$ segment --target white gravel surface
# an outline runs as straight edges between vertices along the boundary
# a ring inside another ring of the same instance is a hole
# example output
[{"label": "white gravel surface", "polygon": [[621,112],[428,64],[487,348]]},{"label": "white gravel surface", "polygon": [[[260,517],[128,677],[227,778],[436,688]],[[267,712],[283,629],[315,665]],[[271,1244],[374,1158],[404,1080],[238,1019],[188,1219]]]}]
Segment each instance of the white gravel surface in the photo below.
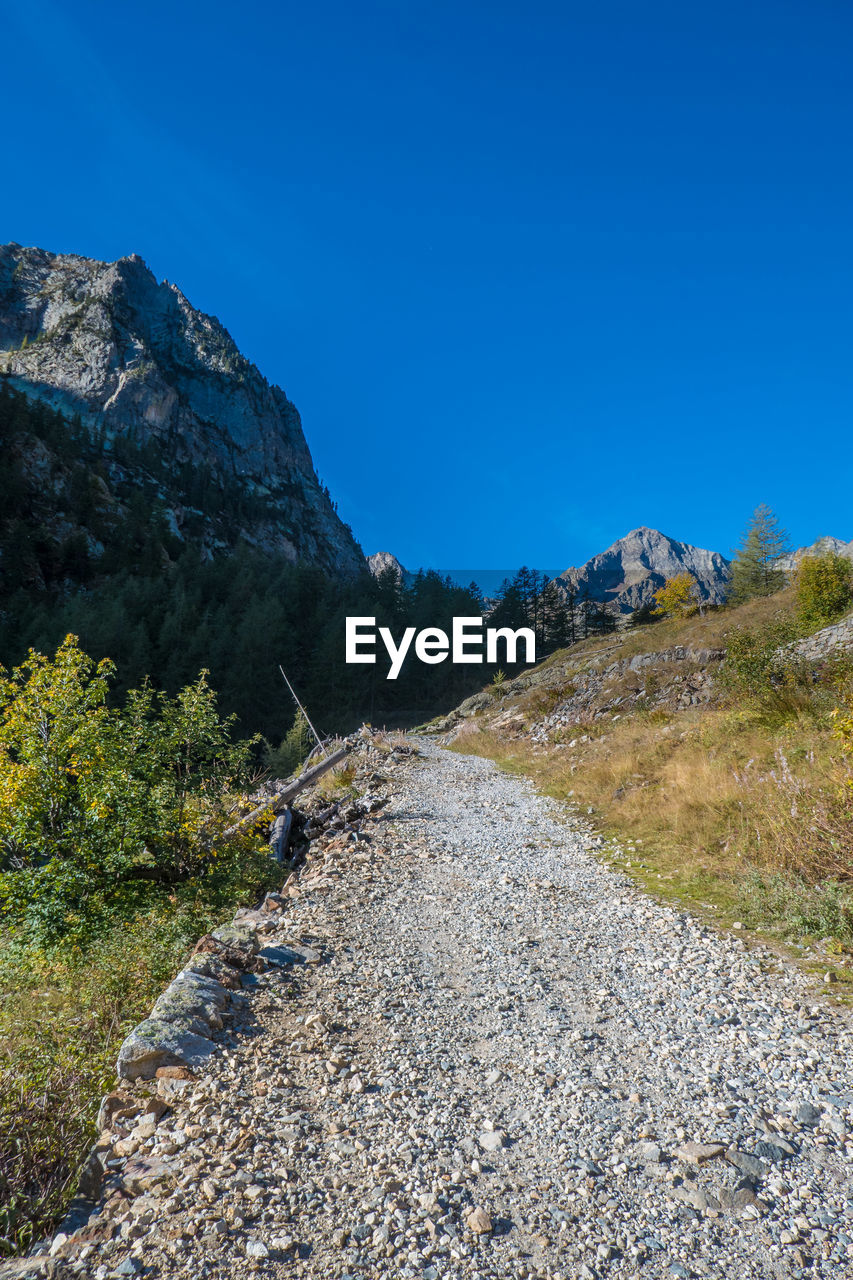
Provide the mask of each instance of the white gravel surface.
[{"label": "white gravel surface", "polygon": [[93,1242],[69,1263],[69,1274],[237,1277],[247,1274],[336,1278],[630,1277],[853,1277],[853,1039],[849,1014],[823,1005],[799,972],[646,897],[588,852],[589,833],[570,824],[561,808],[487,762],[426,744],[421,759],[385,770],[390,804],[366,829],[372,838],[328,854],[323,875],[306,876],[280,937],[318,949],[322,962],[260,979],[243,1025],[232,1028],[202,1081],[190,1084],[144,1142],[149,1157],[167,1162],[171,1180],[102,1212],[114,1239]]}]

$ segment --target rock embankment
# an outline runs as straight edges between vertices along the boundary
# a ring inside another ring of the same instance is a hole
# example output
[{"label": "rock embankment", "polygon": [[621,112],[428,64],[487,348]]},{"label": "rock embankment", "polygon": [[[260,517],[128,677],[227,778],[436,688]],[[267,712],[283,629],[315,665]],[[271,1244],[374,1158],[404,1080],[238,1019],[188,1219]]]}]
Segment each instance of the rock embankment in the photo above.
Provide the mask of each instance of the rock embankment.
[{"label": "rock embankment", "polygon": [[796,653],[807,660],[820,660],[853,650],[853,614],[835,624],[822,629],[793,646]]},{"label": "rock embankment", "polygon": [[270,931],[255,931],[259,955],[268,944],[303,948],[302,961],[241,978],[242,1003],[202,1066],[162,1069],[153,1082],[128,1084],[126,1105],[112,1112],[103,1140],[109,1174],[104,1197],[84,1230],[29,1266],[101,1280],[136,1275],[169,1278],[259,1276],[377,1280],[529,1280],[816,1277],[834,1280],[853,1274],[853,1099],[851,1018],[818,999],[803,974],[644,895],[595,859],[593,835],[523,781],[427,743],[415,762],[380,766],[389,803],[354,834],[325,835]]},{"label": "rock embankment", "polygon": [[[507,738],[528,736],[537,744],[563,740],[565,728],[619,717],[635,709],[681,711],[713,700],[716,676],[725,657],[725,650],[681,646],[619,658],[617,643],[585,662],[569,661],[524,673],[501,687],[484,690],[464,701],[453,713],[429,726],[432,731],[450,734],[446,742],[467,731],[467,726],[477,714],[486,711],[489,727]],[[509,704],[503,711],[503,699]]]}]

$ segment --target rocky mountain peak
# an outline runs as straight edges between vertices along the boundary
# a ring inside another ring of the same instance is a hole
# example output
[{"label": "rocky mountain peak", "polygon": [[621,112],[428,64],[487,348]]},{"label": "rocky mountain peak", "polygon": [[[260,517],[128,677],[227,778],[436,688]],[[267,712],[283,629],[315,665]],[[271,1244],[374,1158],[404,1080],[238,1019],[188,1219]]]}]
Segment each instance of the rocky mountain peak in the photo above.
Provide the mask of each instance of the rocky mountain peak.
[{"label": "rocky mountain peak", "polygon": [[668,578],[687,571],[695,578],[701,599],[715,603],[723,602],[729,577],[729,562],[719,553],[698,548],[670,537],[655,529],[642,526],[633,530],[579,567],[570,567],[556,579],[557,586],[565,593],[571,591],[595,601],[612,604],[620,613],[627,614],[649,601]]},{"label": "rocky mountain peak", "polygon": [[402,565],[392,553],[385,551],[380,551],[366,557],[366,561],[369,571],[375,578],[388,569],[392,569],[402,583],[408,576]]},{"label": "rocky mountain peak", "polygon": [[194,308],[176,285],[158,279],[136,253],[108,263],[72,254],[56,254],[11,243],[0,247],[0,372],[30,397],[43,399],[113,437],[122,435],[142,447],[153,443],[174,467],[205,468],[225,484],[237,481],[246,495],[265,507],[240,533],[254,545],[346,573],[363,569],[363,555],[317,479],[298,413],[281,388],[271,385],[242,353],[219,320]]}]

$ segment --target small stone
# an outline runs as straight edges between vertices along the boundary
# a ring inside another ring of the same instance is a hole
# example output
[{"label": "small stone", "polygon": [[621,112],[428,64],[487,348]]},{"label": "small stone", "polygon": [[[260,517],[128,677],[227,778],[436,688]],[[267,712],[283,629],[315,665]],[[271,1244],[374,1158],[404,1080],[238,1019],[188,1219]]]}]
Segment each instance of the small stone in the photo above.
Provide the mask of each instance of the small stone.
[{"label": "small stone", "polygon": [[266,1245],[260,1240],[249,1240],[246,1244],[245,1249],[247,1257],[255,1259],[265,1259],[269,1257],[269,1251]]},{"label": "small stone", "polygon": [[798,1109],[796,1117],[798,1123],[805,1127],[815,1127],[819,1122],[821,1114],[821,1109],[805,1101]]},{"label": "small stone", "polygon": [[774,1142],[763,1140],[757,1142],[755,1148],[756,1154],[772,1162],[778,1162],[789,1159],[795,1153],[788,1143],[784,1143],[778,1139]]},{"label": "small stone", "polygon": [[674,1155],[686,1163],[701,1165],[715,1158],[725,1154],[726,1148],[721,1144],[717,1143],[703,1144],[689,1141],[684,1143],[675,1150]]},{"label": "small stone", "polygon": [[129,1256],[122,1261],[115,1270],[115,1274],[119,1276],[136,1276],[142,1274],[144,1269],[141,1261],[137,1257]]},{"label": "small stone", "polygon": [[710,1208],[717,1209],[721,1207],[719,1201],[709,1195],[699,1187],[674,1187],[669,1193],[672,1197],[700,1212]]},{"label": "small stone", "polygon": [[476,1206],[467,1217],[466,1224],[471,1232],[475,1234],[485,1234],[491,1232],[493,1228],[491,1219],[482,1207]]},{"label": "small stone", "polygon": [[195,1079],[195,1073],[189,1068],[185,1066],[172,1065],[156,1068],[155,1075],[155,1079],[186,1080],[191,1080]]},{"label": "small stone", "polygon": [[497,1069],[493,1069],[486,1075],[486,1084],[490,1086],[497,1084],[502,1078],[502,1072]]},{"label": "small stone", "polygon": [[127,1164],[122,1172],[122,1180],[125,1190],[132,1195],[140,1195],[161,1183],[174,1181],[174,1176],[171,1169],[162,1161],[152,1158],[151,1159],[131,1161]]},{"label": "small stone", "polygon": [[767,1174],[767,1167],[760,1158],[741,1152],[735,1148],[729,1148],[726,1153],[726,1160],[746,1176],[760,1182]]}]

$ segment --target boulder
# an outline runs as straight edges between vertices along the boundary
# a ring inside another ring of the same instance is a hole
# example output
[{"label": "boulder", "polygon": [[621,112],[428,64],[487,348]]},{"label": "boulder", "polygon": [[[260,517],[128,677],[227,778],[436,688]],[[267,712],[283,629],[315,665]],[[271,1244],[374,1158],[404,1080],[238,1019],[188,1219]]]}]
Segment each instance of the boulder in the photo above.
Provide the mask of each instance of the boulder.
[{"label": "boulder", "polygon": [[117,1067],[119,1077],[126,1080],[152,1079],[158,1067],[173,1065],[198,1066],[204,1063],[216,1049],[215,1043],[205,1036],[175,1023],[158,1018],[150,1017],[138,1025],[125,1040],[119,1052]]}]

